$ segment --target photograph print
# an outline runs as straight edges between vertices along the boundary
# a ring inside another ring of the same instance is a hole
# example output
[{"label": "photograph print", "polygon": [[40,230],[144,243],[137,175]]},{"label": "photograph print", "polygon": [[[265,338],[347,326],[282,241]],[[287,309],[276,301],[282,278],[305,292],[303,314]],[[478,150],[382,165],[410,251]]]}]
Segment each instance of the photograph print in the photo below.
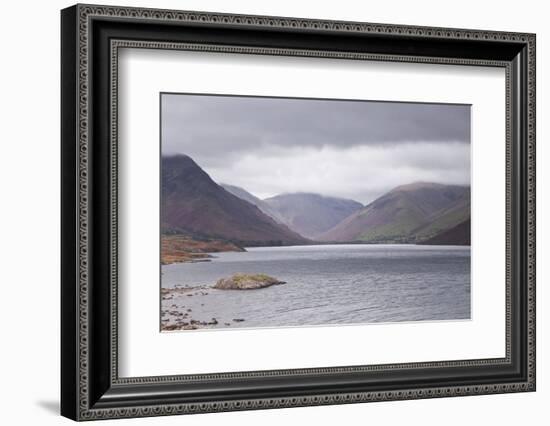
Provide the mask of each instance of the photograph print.
[{"label": "photograph print", "polygon": [[172,93],[160,93],[161,138],[160,263],[160,331],[165,332],[196,330],[352,325],[395,322],[467,320],[471,318],[470,216],[471,180],[470,104],[449,104]]}]

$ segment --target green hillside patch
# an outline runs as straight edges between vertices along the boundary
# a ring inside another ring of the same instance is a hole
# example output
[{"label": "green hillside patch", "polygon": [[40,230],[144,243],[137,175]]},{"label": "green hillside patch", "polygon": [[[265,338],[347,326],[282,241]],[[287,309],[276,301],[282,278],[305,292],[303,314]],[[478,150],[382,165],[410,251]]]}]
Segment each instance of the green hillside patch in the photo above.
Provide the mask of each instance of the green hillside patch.
[{"label": "green hillside patch", "polygon": [[359,237],[359,241],[372,242],[404,242],[408,241],[413,230],[423,224],[421,217],[414,209],[401,209],[395,213],[392,221],[372,228],[362,233]]}]

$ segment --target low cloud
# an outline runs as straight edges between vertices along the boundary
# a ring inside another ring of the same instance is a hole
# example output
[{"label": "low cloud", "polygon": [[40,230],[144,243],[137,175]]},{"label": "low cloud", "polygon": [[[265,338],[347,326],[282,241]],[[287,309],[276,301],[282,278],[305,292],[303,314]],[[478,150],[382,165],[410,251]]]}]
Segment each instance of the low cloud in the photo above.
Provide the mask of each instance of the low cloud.
[{"label": "low cloud", "polygon": [[189,155],[217,181],[240,186],[261,198],[289,192],[312,192],[354,199],[366,203],[396,186],[417,181],[462,184],[470,184],[470,107],[466,105],[424,104],[386,102],[297,100],[293,99],[182,95],[162,95],[162,155],[181,153]]},{"label": "low cloud", "polygon": [[339,197],[354,199],[365,204],[395,187],[404,184],[420,181],[468,185],[470,181],[470,145],[452,143],[443,145],[431,143],[395,144],[390,148],[366,146],[344,149],[325,146],[320,149],[310,148],[291,148],[283,152],[274,150],[269,154],[254,152],[245,155],[228,166],[212,167],[207,170],[215,181],[233,184],[244,188],[261,198],[265,198],[282,193],[301,192],[310,192]]}]

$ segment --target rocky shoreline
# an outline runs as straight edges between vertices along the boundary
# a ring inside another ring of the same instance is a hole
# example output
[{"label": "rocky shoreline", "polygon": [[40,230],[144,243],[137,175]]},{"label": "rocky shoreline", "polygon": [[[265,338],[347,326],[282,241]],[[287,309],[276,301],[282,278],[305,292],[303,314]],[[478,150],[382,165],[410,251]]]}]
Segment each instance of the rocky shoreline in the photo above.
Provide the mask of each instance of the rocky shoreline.
[{"label": "rocky shoreline", "polygon": [[[235,323],[240,323],[245,322],[245,318],[232,318],[222,320],[219,316],[206,319],[197,319],[200,312],[194,312],[192,308],[185,304],[188,297],[200,297],[207,296],[211,291],[240,290],[249,290],[265,288],[275,285],[285,284],[285,282],[264,274],[240,274],[235,274],[230,277],[221,279],[213,286],[201,286],[187,287],[179,286],[172,288],[161,288],[161,321],[160,325],[161,331],[169,331],[194,330],[207,328],[228,327]],[[203,302],[200,306],[204,306]]]}]

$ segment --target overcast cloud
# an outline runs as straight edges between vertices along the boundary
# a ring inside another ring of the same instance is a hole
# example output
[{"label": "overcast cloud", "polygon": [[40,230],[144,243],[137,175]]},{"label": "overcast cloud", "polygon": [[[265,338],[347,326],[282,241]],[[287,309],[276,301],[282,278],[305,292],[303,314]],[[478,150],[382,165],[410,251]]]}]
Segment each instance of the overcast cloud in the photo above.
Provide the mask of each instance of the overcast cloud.
[{"label": "overcast cloud", "polygon": [[189,155],[216,181],[240,186],[261,198],[289,192],[311,192],[354,199],[366,204],[397,185],[419,181],[460,184],[470,184],[470,105],[463,105],[352,101],[337,101],[270,98],[162,94],[162,155],[181,153]]}]

